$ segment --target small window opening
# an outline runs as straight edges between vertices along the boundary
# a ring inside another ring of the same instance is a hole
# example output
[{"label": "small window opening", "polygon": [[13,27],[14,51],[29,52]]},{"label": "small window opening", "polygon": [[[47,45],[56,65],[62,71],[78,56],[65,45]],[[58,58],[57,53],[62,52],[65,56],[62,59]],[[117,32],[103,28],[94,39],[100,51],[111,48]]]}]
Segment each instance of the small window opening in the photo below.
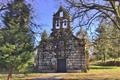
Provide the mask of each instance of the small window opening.
[{"label": "small window opening", "polygon": [[64,26],[66,26],[67,25],[67,21],[65,20],[64,22]]}]

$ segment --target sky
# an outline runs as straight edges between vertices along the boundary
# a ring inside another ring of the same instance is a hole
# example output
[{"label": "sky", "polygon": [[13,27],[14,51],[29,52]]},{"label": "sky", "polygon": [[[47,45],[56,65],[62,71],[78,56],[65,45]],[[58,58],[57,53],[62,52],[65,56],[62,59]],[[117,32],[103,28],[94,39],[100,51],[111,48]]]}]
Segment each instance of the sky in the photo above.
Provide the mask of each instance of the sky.
[{"label": "sky", "polygon": [[34,20],[36,23],[41,24],[42,24],[42,31],[45,30],[49,33],[51,32],[52,26],[52,19],[53,15],[58,9],[61,3],[62,2],[60,2],[56,0],[34,0],[32,4],[32,5],[34,12],[35,17],[36,16]]}]

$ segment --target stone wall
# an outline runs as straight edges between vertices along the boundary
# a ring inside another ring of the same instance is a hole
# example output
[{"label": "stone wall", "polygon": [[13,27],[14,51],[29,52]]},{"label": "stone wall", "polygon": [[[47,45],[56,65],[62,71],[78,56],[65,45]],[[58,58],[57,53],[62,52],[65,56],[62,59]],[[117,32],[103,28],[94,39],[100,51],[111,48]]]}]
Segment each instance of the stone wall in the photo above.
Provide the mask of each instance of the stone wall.
[{"label": "stone wall", "polygon": [[[37,61],[38,71],[43,72],[56,72],[57,68],[57,59],[60,58],[66,58],[66,67],[67,71],[72,70],[83,70],[85,69],[86,61],[84,50],[84,47],[83,46],[79,46],[78,42],[76,41],[78,40],[72,39],[70,41],[69,39],[67,43],[66,41],[66,49],[63,45],[65,42],[60,41],[61,44],[59,44],[59,41],[58,43],[59,45],[58,45],[60,49],[58,49],[56,53],[55,48],[53,48],[53,46],[53,45],[56,46],[53,44],[50,44],[49,46],[46,42],[44,45],[48,47],[44,48],[44,47],[45,46],[41,45],[42,47],[38,50],[38,54],[37,58],[38,57]],[[51,45],[52,47],[51,49],[50,46]]]}]

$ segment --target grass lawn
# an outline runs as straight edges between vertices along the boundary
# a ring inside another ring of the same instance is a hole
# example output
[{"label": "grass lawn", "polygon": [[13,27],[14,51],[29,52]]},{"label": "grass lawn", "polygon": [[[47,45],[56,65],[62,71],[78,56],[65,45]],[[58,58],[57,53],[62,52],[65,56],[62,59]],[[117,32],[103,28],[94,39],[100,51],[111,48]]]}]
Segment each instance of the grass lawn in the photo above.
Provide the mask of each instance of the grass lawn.
[{"label": "grass lawn", "polygon": [[[120,67],[105,66],[90,66],[90,70],[86,73],[30,73],[26,75],[28,76],[23,76],[15,77],[15,79],[13,80],[120,80]],[[2,75],[4,74],[0,75],[0,80],[6,80],[6,75]]]}]

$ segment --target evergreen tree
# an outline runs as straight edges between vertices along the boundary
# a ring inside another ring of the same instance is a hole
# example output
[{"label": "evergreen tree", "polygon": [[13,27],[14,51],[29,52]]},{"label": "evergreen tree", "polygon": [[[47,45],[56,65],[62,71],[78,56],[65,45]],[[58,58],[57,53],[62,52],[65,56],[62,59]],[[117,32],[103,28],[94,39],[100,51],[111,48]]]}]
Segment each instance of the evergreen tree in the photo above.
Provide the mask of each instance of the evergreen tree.
[{"label": "evergreen tree", "polygon": [[0,65],[2,65],[2,69],[5,68],[8,72],[8,76],[7,80],[11,80],[9,79],[12,78],[12,73],[15,72],[22,72],[26,70],[26,68],[30,65],[28,64],[32,64],[33,50],[33,46],[32,37],[30,33],[28,23],[29,25],[30,13],[30,9],[28,8],[29,6],[24,3],[24,0],[15,0],[13,1],[9,4],[8,5],[9,8],[5,13],[3,17],[3,21],[5,26],[5,28],[1,29],[0,32]]},{"label": "evergreen tree", "polygon": [[46,31],[44,30],[41,37],[41,40],[47,40],[48,39],[48,35]]}]

